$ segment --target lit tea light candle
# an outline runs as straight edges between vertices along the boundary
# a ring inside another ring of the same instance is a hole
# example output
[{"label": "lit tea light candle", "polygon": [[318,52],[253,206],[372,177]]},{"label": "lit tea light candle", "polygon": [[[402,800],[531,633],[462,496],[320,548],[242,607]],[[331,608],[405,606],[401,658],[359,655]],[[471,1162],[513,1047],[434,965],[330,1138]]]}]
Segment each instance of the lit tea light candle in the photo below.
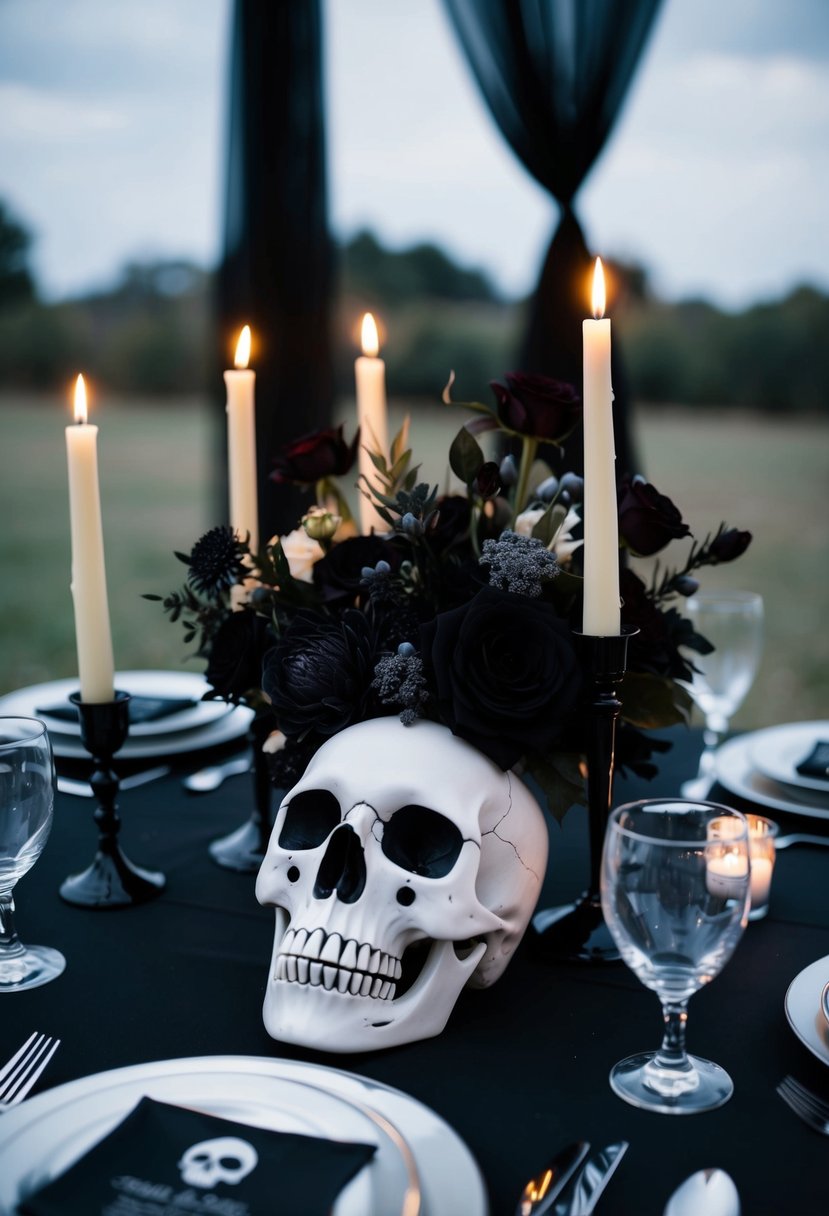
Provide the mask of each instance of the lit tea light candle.
[{"label": "lit tea light candle", "polygon": [[619,558],[618,522],[615,470],[615,447],[612,411],[611,360],[611,331],[609,318],[605,318],[605,283],[601,260],[597,257],[594,270],[592,297],[593,318],[583,320],[583,378],[584,478],[584,551],[583,633],[592,636],[614,636],[620,633]]},{"label": "lit tea light candle", "polygon": [[[355,360],[355,377],[358,423],[360,430],[359,469],[362,487],[366,479],[372,484],[376,484],[376,471],[370,456],[371,452],[388,457],[388,427],[384,361],[378,357],[379,343],[376,323],[371,313],[365,313],[362,323],[361,342],[363,354]],[[361,531],[365,536],[373,530],[388,532],[388,525],[377,512],[373,504],[361,494],[360,505]]]},{"label": "lit tea light candle", "polygon": [[225,371],[228,452],[229,509],[230,525],[243,538],[249,532],[251,553],[258,550],[258,500],[256,455],[255,374],[249,367],[251,344],[250,326],[245,325],[240,333],[235,352],[234,369]]},{"label": "lit tea light candle", "polygon": [[749,863],[745,851],[724,847],[707,859],[706,887],[710,894],[723,898],[743,900],[745,897],[749,872]]},{"label": "lit tea light candle", "polygon": [[751,864],[750,891],[751,905],[749,915],[749,920],[757,920],[765,917],[768,911],[772,879],[776,856],[775,839],[778,833],[778,824],[762,816],[748,814],[746,818],[749,826],[749,840]]},{"label": "lit tea light candle", "polygon": [[69,492],[71,547],[71,591],[73,599],[79,676],[82,702],[102,703],[114,700],[114,664],[107,591],[97,455],[98,426],[88,424],[86,386],[82,375],[78,375],[74,395],[74,425],[66,427],[66,439]]}]

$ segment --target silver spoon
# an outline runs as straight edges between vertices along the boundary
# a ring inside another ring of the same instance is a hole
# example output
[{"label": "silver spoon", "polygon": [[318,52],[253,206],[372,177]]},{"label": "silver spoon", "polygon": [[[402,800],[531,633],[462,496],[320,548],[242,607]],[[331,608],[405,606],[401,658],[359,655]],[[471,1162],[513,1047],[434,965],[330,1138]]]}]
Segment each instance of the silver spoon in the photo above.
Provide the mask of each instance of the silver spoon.
[{"label": "silver spoon", "polygon": [[708,1168],[696,1172],[683,1182],[671,1196],[664,1210],[663,1216],[740,1216],[740,1204],[738,1192],[732,1178],[724,1171],[717,1168]]},{"label": "silver spoon", "polygon": [[251,757],[247,755],[215,765],[205,767],[183,778],[182,783],[183,787],[192,793],[206,793],[217,789],[227,778],[249,772],[251,765]]},{"label": "silver spoon", "polygon": [[829,846],[829,837],[798,833],[792,833],[778,838],[774,840],[775,850],[779,850],[787,848],[793,845],[802,844],[825,846]]},{"label": "silver spoon", "polygon": [[825,1021],[829,1024],[829,983],[827,983],[822,990],[821,1001],[821,1008]]}]

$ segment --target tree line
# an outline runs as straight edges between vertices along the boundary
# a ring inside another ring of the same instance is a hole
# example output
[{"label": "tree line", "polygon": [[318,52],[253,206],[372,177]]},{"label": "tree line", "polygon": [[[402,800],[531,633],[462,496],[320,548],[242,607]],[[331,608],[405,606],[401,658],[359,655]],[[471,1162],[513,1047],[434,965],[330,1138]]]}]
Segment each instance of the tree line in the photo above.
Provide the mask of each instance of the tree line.
[{"label": "tree line", "polygon": [[[66,301],[48,302],[41,297],[31,265],[31,235],[0,201],[0,388],[59,392],[79,366],[110,392],[152,396],[202,394],[216,376],[213,324],[214,274],[183,259],[126,264],[113,287]],[[703,299],[668,303],[653,295],[644,267],[616,262],[610,266],[621,288],[614,322],[636,400],[710,407],[739,406],[773,412],[812,413],[829,411],[829,296],[813,287],[802,285],[778,300],[757,304],[738,313],[726,313]],[[421,243],[404,250],[389,250],[370,232],[361,232],[340,246],[333,336],[337,387],[342,394],[353,391],[356,322],[364,309],[378,311],[388,334],[383,350],[390,389],[395,395],[438,398],[450,367],[470,394],[483,394],[489,381],[515,366],[527,302],[504,298],[482,271],[461,266],[435,244]]]}]

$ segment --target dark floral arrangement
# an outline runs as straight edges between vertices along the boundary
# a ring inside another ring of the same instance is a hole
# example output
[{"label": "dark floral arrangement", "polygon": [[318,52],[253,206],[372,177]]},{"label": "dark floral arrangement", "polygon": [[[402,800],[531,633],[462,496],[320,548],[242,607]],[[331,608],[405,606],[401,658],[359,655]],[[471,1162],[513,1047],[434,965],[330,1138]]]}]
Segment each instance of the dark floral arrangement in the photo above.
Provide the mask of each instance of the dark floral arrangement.
[{"label": "dark floral arrangement", "polygon": [[[335,733],[367,718],[396,714],[407,724],[422,716],[442,722],[502,766],[532,773],[556,817],[584,798],[581,772],[588,717],[576,644],[582,616],[581,550],[583,479],[570,472],[556,474],[536,458],[540,443],[554,451],[581,421],[581,403],[572,385],[518,372],[491,386],[496,403],[453,403],[448,384],[443,401],[474,414],[450,444],[449,463],[466,493],[445,495],[420,480],[408,444],[408,421],[385,454],[372,453],[375,478],[359,482],[360,492],[375,504],[386,534],[359,535],[335,478],[347,476],[356,458],[358,435],[348,444],[341,427],[302,437],[277,455],[272,478],[314,489],[316,499],[295,530],[252,553],[245,538],[216,526],[179,558],[189,567],[186,584],[163,600],[164,611],[183,623],[186,643],[196,643],[214,698],[246,703],[271,719],[270,751],[274,782],[287,788],[298,779],[316,749]],[[617,764],[654,776],[653,752],[670,746],[642,732],[687,720],[691,703],[684,685],[694,672],[686,652],[706,654],[712,649],[681,613],[682,600],[698,589],[697,571],[741,556],[752,535],[724,525],[698,543],[671,500],[641,478],[625,479],[618,488],[623,625],[635,626],[623,688]],[[683,563],[671,568],[658,561],[648,583],[635,571],[633,559],[661,554],[670,542],[691,539]],[[488,460],[476,436],[500,431],[521,454]]]}]

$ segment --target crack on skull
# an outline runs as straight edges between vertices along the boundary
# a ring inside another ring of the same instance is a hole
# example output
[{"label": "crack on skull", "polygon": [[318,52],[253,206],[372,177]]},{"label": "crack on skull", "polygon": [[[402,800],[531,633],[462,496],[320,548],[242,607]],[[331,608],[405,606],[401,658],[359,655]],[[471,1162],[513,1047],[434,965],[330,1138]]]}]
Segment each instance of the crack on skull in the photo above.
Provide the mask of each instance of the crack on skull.
[{"label": "crack on skull", "polygon": [[514,842],[500,835],[498,829],[511,813],[513,805],[511,775],[508,770],[505,774],[507,781],[508,806],[505,811],[493,826],[482,833],[482,837],[491,835],[512,849],[521,867],[540,881],[540,876],[536,870],[525,862]]}]

